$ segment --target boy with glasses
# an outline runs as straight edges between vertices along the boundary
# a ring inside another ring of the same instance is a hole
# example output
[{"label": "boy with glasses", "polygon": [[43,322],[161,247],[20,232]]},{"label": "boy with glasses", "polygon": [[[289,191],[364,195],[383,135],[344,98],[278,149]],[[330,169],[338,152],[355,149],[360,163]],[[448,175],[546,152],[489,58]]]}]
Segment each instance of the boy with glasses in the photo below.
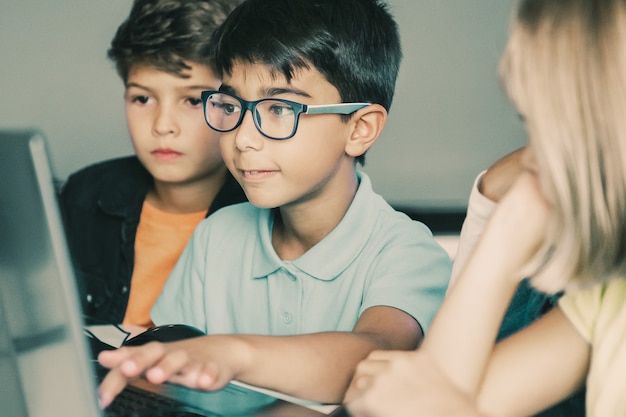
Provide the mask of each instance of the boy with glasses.
[{"label": "boy with glasses", "polygon": [[381,0],[247,0],[233,12],[215,33],[216,64],[223,77],[222,87],[202,93],[206,122],[221,134],[220,143],[223,160],[251,201],[221,210],[199,225],[151,312],[156,324],[181,323],[197,327],[209,335],[172,343],[155,343],[101,353],[99,362],[112,369],[101,385],[101,401],[107,405],[129,380],[143,374],[154,383],[169,381],[200,389],[215,390],[234,379],[315,401],[340,403],[357,363],[374,349],[413,349],[418,346],[446,291],[452,262],[425,226],[394,210],[374,191],[367,175],[356,169],[385,126],[401,57],[398,27]]},{"label": "boy with glasses", "polygon": [[124,96],[128,128],[136,155],[98,163],[71,175],[61,193],[60,201],[86,320],[90,323],[120,323],[151,327],[150,310],[173,267],[198,223],[221,207],[245,201],[245,195],[222,161],[219,150],[219,133],[207,127],[202,115],[201,90],[219,87],[221,81],[214,66],[209,41],[213,31],[241,0],[136,0],[127,19],[118,28],[108,53],[126,87]]}]

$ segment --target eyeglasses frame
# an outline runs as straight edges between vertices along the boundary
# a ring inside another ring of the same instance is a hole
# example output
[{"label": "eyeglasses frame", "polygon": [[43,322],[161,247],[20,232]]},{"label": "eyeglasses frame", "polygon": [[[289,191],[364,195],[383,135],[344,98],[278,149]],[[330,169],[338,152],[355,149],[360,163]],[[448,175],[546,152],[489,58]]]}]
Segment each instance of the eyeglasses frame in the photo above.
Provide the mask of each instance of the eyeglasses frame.
[{"label": "eyeglasses frame", "polygon": [[[254,123],[259,133],[265,137],[272,140],[286,140],[291,138],[296,134],[298,126],[299,120],[301,114],[333,114],[348,115],[372,104],[365,102],[342,103],[325,105],[308,105],[289,100],[277,98],[265,98],[254,101],[248,101],[227,92],[216,90],[206,90],[201,92],[205,121],[210,128],[216,131],[223,133],[231,132],[240,126],[248,109],[251,112]],[[294,110],[294,126],[291,134],[283,138],[272,137],[264,133],[259,125],[255,115],[257,104],[267,101],[278,101],[290,105]],[[229,96],[238,101],[241,105],[242,110],[240,113],[239,119],[232,128],[224,130],[216,128],[210,125],[207,115],[208,98],[214,94],[221,94]]]}]

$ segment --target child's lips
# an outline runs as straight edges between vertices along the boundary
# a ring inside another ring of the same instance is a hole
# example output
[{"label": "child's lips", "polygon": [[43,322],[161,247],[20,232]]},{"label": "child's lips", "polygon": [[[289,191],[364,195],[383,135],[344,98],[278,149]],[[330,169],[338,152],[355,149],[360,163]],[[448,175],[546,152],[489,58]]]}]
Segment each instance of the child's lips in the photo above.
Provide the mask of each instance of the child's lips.
[{"label": "child's lips", "polygon": [[262,170],[242,170],[243,175],[245,179],[250,180],[258,180],[266,178],[276,173],[278,171],[272,170],[264,170],[260,169]]},{"label": "child's lips", "polygon": [[164,160],[169,160],[174,159],[182,155],[182,153],[176,151],[168,148],[163,148],[152,151],[152,154],[159,159]]}]

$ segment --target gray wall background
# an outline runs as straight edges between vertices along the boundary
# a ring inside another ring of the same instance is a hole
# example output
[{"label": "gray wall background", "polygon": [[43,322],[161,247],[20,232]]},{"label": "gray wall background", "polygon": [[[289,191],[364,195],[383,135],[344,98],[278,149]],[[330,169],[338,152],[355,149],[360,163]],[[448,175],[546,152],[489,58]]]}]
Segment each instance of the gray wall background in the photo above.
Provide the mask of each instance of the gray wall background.
[{"label": "gray wall background", "polygon": [[[502,155],[525,144],[525,135],[513,109],[500,88],[496,71],[498,59],[505,44],[513,0],[389,0],[400,27],[405,56],[388,125],[383,135],[368,154],[365,171],[369,173],[377,190],[393,204],[431,210],[457,210],[465,207],[474,176]],[[125,124],[122,96],[123,87],[106,55],[110,39],[130,9],[131,0],[0,0],[0,128],[39,127],[47,136],[56,177],[63,179],[70,173],[87,164],[132,152]]]}]

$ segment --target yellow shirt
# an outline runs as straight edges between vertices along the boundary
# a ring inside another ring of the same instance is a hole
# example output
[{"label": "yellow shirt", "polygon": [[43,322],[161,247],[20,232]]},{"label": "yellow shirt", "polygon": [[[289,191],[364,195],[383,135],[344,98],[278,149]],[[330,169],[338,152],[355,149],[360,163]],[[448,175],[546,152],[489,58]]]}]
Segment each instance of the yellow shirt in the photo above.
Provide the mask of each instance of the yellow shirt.
[{"label": "yellow shirt", "polygon": [[587,379],[586,415],[592,417],[626,416],[626,279],[616,279],[589,289],[564,295],[558,304],[565,314],[583,336],[592,346],[590,370]]},{"label": "yellow shirt", "polygon": [[186,214],[162,212],[147,202],[144,202],[137,231],[135,245],[135,259],[128,305],[123,322],[126,324],[150,327],[154,325],[150,318],[150,310],[163,288],[164,284],[196,227],[206,217],[206,211]]}]

